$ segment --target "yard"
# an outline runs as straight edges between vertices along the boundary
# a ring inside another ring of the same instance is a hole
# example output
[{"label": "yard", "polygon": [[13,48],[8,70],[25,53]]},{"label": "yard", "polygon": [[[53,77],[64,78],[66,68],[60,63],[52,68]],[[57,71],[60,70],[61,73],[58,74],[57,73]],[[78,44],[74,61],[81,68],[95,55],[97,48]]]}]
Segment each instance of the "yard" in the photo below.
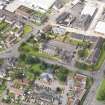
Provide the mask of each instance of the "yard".
[{"label": "yard", "polygon": [[32,31],[32,27],[28,25],[24,25],[23,34],[25,35],[31,32]]}]

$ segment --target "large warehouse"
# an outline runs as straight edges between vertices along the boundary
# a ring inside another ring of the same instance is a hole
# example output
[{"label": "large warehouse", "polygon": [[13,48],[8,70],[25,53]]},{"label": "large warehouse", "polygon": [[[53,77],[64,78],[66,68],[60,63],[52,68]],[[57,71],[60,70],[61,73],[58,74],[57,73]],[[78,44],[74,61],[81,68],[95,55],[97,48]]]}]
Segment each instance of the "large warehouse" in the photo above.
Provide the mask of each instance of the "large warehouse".
[{"label": "large warehouse", "polygon": [[15,0],[9,4],[6,8],[6,10],[10,11],[11,12],[16,12],[14,11],[20,7],[20,6],[24,6],[31,9],[42,12],[46,12],[55,2],[57,0]]},{"label": "large warehouse", "polygon": [[105,34],[105,22],[99,21],[96,26],[95,28],[95,32],[102,33],[100,34]]}]

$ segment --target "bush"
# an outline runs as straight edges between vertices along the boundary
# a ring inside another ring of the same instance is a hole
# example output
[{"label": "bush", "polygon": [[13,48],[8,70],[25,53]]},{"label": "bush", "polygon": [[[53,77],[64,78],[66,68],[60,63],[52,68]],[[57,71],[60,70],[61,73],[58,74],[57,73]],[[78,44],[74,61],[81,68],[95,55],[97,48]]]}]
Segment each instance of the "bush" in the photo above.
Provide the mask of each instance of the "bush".
[{"label": "bush", "polygon": [[89,53],[88,50],[89,49],[81,49],[83,50],[79,50],[78,53],[79,57],[87,57]]}]

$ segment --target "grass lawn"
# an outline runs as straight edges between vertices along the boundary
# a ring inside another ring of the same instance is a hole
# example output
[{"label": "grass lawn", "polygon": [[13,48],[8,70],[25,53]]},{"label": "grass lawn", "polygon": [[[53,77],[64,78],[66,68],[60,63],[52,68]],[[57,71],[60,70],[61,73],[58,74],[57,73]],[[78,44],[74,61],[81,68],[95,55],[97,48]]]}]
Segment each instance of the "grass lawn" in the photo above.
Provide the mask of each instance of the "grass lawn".
[{"label": "grass lawn", "polygon": [[24,35],[31,32],[32,31],[32,27],[28,25],[25,25],[23,31],[23,33]]},{"label": "grass lawn", "polygon": [[98,90],[97,93],[97,97],[96,95],[97,100],[101,101],[105,101],[105,79],[104,79],[101,84],[101,85]]}]

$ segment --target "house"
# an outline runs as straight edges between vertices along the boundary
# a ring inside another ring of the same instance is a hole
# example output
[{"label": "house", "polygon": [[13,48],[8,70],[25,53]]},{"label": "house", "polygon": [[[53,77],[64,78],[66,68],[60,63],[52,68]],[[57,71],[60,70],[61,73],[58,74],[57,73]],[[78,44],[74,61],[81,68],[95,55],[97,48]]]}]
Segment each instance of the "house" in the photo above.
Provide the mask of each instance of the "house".
[{"label": "house", "polygon": [[43,28],[43,32],[46,32],[44,33],[51,31],[52,27],[51,25],[47,25]]},{"label": "house", "polygon": [[67,82],[68,80],[67,84],[68,83],[69,90],[67,94],[69,94],[67,96],[68,100],[67,101],[67,105],[79,105],[80,102],[84,95],[86,91],[85,87],[86,89],[86,83],[87,77],[85,75],[79,74],[75,74],[74,77],[70,78],[68,78]]},{"label": "house", "polygon": [[64,12],[58,16],[56,20],[56,21],[58,24],[62,24],[67,25],[69,23],[64,21],[68,18],[69,18],[70,14],[69,12]]},{"label": "house", "polygon": [[1,10],[4,9],[5,6],[4,5],[0,5],[0,8]]},{"label": "house", "polygon": [[14,25],[14,27],[18,28],[19,29],[23,28],[23,23],[19,21],[16,21]]},{"label": "house", "polygon": [[71,4],[74,5],[78,4],[79,2],[80,4],[80,0],[73,0]]},{"label": "house", "polygon": [[15,96],[15,98],[19,96],[22,96],[23,95],[23,91],[22,90],[11,87],[9,90],[9,92],[14,94]]},{"label": "house", "polygon": [[55,34],[60,35],[64,35],[66,32],[67,31],[63,28],[61,27],[52,27],[52,32]]},{"label": "house", "polygon": [[48,82],[53,80],[53,75],[49,73],[42,73],[41,76],[40,76],[43,81]]},{"label": "house", "polygon": [[8,17],[6,15],[5,19],[5,23],[6,22],[10,24],[13,25],[15,22],[14,18]]},{"label": "house", "polygon": [[19,16],[26,18],[24,19],[29,19],[32,15],[33,12],[35,12],[31,9],[24,6],[21,6],[15,10],[15,14]]},{"label": "house", "polygon": [[91,54],[86,61],[91,64],[93,64],[97,63],[98,59],[100,55],[100,49],[103,45],[104,39],[100,37],[96,40],[95,46],[94,44],[93,50]]},{"label": "house", "polygon": [[6,76],[6,72],[5,68],[2,68],[1,66],[0,71],[0,78],[2,78]]},{"label": "house", "polygon": [[87,62],[91,64],[96,64],[97,61],[100,55],[100,49],[98,48],[96,48],[88,58]]},{"label": "house", "polygon": [[73,56],[73,54],[74,50],[75,52],[76,46],[61,42],[62,41],[51,40],[46,43],[43,43],[45,44],[41,47],[43,47],[42,50],[42,51],[47,53],[47,54],[55,56],[53,55],[55,55],[59,56],[63,61],[69,64],[71,63]]},{"label": "house", "polygon": [[82,29],[81,28],[85,30],[87,29],[91,21],[92,17],[89,15],[81,15],[77,18],[79,19],[76,19],[76,20],[72,26],[76,28]]},{"label": "house", "polygon": [[61,0],[56,0],[56,2],[55,2],[53,7],[56,11],[57,10],[63,7],[64,5],[63,1]]},{"label": "house", "polygon": [[1,12],[0,17],[0,21],[2,21],[6,18],[5,17]]},{"label": "house", "polygon": [[23,29],[21,28],[17,31],[19,32],[15,32],[15,36],[18,37],[22,35],[23,31]]}]

